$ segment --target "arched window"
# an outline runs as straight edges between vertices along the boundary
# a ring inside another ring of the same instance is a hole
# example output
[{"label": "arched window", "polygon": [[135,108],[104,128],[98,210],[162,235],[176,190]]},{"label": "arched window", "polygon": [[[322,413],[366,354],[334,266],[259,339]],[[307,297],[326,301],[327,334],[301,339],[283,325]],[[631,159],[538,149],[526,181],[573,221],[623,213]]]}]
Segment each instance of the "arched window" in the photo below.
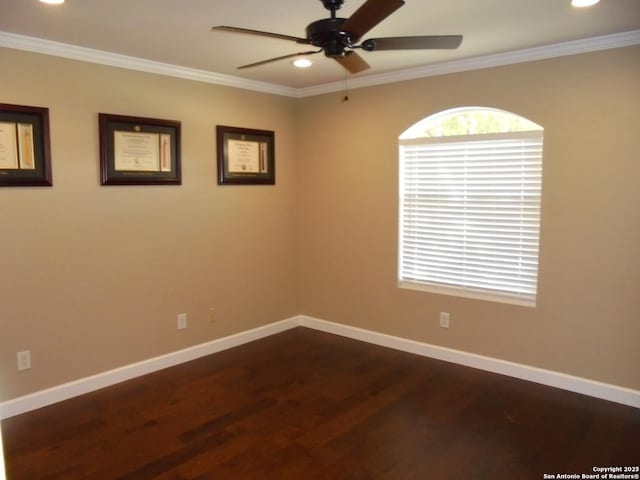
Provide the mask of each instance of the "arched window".
[{"label": "arched window", "polygon": [[399,246],[399,287],[532,306],[536,304],[541,197],[543,128],[527,119],[506,111],[480,107],[466,107],[444,111],[428,117],[410,127],[399,138],[400,185]]}]

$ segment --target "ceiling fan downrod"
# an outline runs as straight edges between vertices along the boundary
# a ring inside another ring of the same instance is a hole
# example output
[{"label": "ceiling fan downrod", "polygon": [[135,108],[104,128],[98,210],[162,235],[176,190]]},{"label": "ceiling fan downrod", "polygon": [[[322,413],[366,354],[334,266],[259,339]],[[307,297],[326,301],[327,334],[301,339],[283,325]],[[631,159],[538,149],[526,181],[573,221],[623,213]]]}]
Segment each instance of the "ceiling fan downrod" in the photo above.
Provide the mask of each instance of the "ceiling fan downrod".
[{"label": "ceiling fan downrod", "polygon": [[335,18],[337,9],[340,9],[344,1],[345,0],[321,0],[325,8],[331,12],[331,18]]}]

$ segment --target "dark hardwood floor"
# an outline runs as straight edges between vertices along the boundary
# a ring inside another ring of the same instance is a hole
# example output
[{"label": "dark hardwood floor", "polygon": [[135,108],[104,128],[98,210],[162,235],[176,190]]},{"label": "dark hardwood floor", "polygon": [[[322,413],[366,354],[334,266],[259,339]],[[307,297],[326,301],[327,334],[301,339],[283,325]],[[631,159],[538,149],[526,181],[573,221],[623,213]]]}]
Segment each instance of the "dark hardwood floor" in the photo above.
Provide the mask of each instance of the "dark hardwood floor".
[{"label": "dark hardwood floor", "polygon": [[494,374],[424,358],[302,328],[296,329],[3,421],[8,480],[71,479],[200,479],[302,479],[391,479],[542,479],[544,474],[572,473],[591,474],[595,466],[631,466],[640,464],[640,410]]}]

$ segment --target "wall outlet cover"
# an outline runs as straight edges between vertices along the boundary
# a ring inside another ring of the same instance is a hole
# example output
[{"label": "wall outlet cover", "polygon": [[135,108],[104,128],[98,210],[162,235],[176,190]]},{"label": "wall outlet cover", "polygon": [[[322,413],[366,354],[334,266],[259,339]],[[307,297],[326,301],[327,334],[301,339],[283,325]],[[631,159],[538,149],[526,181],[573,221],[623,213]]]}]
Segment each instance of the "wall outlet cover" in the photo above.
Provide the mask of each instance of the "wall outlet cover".
[{"label": "wall outlet cover", "polygon": [[17,369],[20,371],[26,370],[31,368],[31,354],[29,350],[17,352]]}]

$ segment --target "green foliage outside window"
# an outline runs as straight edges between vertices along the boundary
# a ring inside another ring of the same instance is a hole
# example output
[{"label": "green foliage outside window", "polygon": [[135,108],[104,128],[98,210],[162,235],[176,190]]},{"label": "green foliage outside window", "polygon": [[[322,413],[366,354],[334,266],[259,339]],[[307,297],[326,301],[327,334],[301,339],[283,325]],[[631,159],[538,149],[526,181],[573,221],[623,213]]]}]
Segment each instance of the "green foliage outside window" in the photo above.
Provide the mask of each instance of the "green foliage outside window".
[{"label": "green foliage outside window", "polygon": [[520,116],[496,109],[484,108],[471,109],[467,107],[463,109],[454,109],[429,117],[422,122],[417,123],[403,134],[401,138],[417,138],[451,136],[497,133],[540,130],[540,126]]}]

